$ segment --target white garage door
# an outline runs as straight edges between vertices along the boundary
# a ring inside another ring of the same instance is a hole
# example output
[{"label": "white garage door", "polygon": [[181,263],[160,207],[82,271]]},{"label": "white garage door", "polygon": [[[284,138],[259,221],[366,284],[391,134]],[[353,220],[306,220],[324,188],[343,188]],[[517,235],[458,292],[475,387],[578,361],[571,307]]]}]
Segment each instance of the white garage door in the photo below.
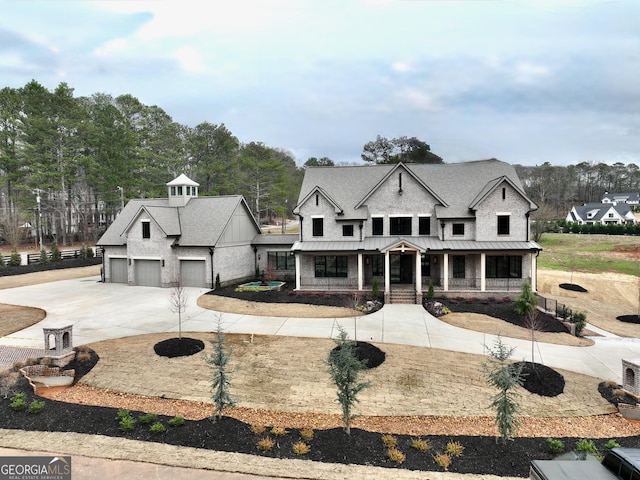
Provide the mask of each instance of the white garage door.
[{"label": "white garage door", "polygon": [[181,280],[181,285],[185,287],[206,287],[206,264],[204,260],[180,260]]},{"label": "white garage door", "polygon": [[134,267],[135,277],[135,284],[141,286],[154,286],[161,287],[161,264],[159,260],[134,260],[135,268]]},{"label": "white garage door", "polygon": [[113,283],[128,283],[127,266],[127,258],[110,258],[110,281]]}]

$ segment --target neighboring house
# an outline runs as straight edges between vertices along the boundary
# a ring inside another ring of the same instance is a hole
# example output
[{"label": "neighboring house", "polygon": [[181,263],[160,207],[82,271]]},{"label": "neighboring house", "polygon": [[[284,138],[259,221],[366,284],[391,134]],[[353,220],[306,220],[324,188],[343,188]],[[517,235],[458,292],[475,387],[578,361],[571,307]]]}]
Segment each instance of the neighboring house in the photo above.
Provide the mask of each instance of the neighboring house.
[{"label": "neighboring house", "polygon": [[538,208],[525,194],[515,170],[511,165],[493,159],[484,161],[446,164],[408,164],[338,167],[310,167],[306,169],[298,204],[293,211],[300,217],[300,238],[292,247],[296,262],[296,290],[315,290],[371,291],[376,281],[386,301],[409,301],[420,303],[430,284],[451,297],[466,292],[517,292],[526,278],[536,290],[536,258],[542,247],[529,239],[529,214]]},{"label": "neighboring house", "polygon": [[104,250],[103,271],[105,282],[152,286],[171,287],[179,285],[212,288],[218,275],[223,286],[254,278],[257,269],[264,270],[271,251],[289,250],[293,242],[290,236],[262,235],[259,226],[242,196],[198,197],[198,184],[184,175],[168,183],[168,199],[136,199],[129,201],[96,245]]},{"label": "neighboring house", "polygon": [[636,192],[629,192],[627,193],[605,193],[601,201],[603,203],[611,204],[612,203],[617,204],[624,203],[629,205],[636,206],[640,205],[640,194]]},{"label": "neighboring house", "polygon": [[605,203],[588,203],[581,206],[574,206],[567,215],[566,222],[576,223],[580,225],[599,224],[605,225],[608,224],[635,224],[638,220],[631,209],[630,205],[626,203]]}]

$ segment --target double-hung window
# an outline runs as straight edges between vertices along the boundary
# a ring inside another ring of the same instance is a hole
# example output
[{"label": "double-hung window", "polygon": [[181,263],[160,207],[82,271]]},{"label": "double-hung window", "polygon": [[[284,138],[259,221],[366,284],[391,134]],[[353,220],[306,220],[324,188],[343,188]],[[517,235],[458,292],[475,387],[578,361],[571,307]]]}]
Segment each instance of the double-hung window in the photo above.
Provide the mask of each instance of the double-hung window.
[{"label": "double-hung window", "polygon": [[346,237],[353,237],[354,235],[354,226],[352,225],[343,225],[342,229],[343,231],[343,236]]},{"label": "double-hung window", "polygon": [[465,224],[463,223],[453,223],[452,226],[452,235],[457,236],[464,236],[465,230]]}]

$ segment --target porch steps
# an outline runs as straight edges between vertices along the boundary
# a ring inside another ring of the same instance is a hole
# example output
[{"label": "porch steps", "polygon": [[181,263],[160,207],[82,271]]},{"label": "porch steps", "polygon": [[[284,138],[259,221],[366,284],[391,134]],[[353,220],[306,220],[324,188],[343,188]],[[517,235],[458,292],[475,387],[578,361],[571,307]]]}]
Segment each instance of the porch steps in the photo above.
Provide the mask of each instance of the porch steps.
[{"label": "porch steps", "polygon": [[393,291],[392,289],[390,297],[390,304],[416,304],[416,295],[415,291],[405,290]]}]

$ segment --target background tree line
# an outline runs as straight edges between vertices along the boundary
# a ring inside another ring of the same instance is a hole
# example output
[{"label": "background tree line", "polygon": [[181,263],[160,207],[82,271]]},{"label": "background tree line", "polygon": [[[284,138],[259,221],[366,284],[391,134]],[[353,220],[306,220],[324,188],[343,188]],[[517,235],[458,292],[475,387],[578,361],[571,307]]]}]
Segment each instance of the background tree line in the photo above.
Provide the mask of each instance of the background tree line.
[{"label": "background tree line", "polygon": [[0,238],[16,246],[29,223],[35,228],[40,222],[46,238],[54,238],[63,246],[74,240],[94,242],[126,202],[134,197],[166,197],[166,182],[184,173],[200,184],[200,195],[243,194],[257,218],[282,216],[296,204],[303,173],[290,153],[258,142],[241,143],[223,124],[202,123],[192,128],[175,122],[161,107],[145,105],[131,95],[112,96],[102,92],[86,97],[74,97],[74,90],[64,82],[52,91],[33,80],[21,88],[3,88],[0,93]]},{"label": "background tree line", "polygon": [[[4,87],[0,92],[0,239],[15,246],[23,234],[31,229],[23,225],[41,226],[47,240],[55,238],[59,244],[66,245],[73,241],[95,241],[130,198],[165,197],[165,183],[183,172],[200,184],[200,195],[242,194],[246,199],[255,216],[260,219],[288,216],[296,203],[305,168],[309,166],[335,166],[330,157],[310,158],[299,168],[290,152],[257,142],[242,143],[223,125],[205,121],[194,127],[178,124],[161,107],[145,105],[131,95],[112,96],[105,93],[96,93],[88,97],[75,97],[73,88],[63,82],[51,91],[34,80],[19,88]],[[611,165],[585,161],[576,165],[554,166],[547,162],[539,166],[516,166],[526,192],[541,208],[536,214],[539,219],[562,220],[573,205],[600,200],[605,192],[640,192],[640,170],[638,165],[617,163]],[[432,152],[428,144],[414,137],[386,138],[379,136],[364,145],[361,160],[368,164],[409,163],[443,163],[443,159]]]}]

